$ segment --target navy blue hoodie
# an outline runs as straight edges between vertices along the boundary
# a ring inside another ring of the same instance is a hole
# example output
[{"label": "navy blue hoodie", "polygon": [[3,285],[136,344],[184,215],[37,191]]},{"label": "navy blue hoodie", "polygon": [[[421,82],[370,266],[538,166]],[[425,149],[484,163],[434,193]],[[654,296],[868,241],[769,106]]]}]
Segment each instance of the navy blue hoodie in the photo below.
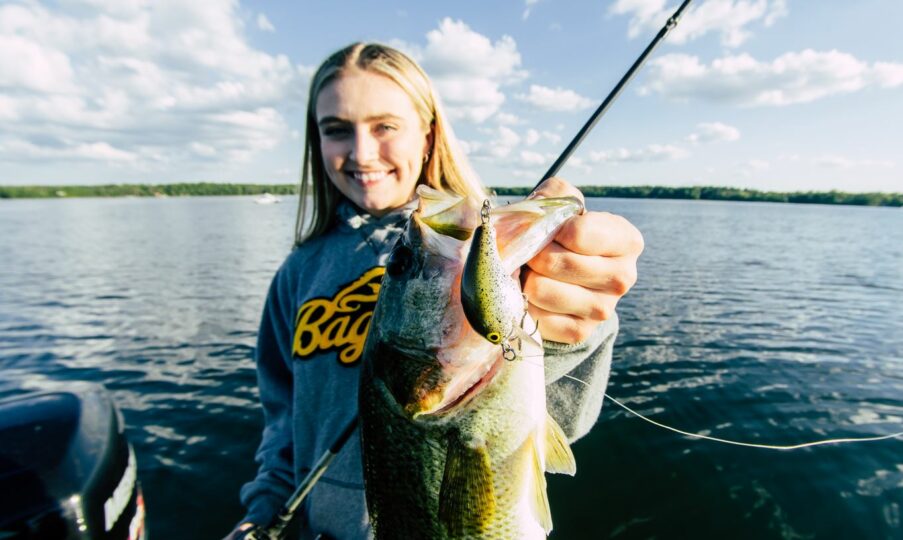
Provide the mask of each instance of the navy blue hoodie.
[{"label": "navy blue hoodie", "polygon": [[[379,218],[361,212],[345,201],[338,208],[336,224],[324,235],[308,241],[292,251],[274,277],[266,301],[260,326],[256,355],[259,389],[265,424],[256,460],[260,465],[256,478],[243,486],[240,497],[248,512],[243,521],[267,525],[345,425],[356,415],[360,358],[386,260],[415,206],[416,201]],[[586,434],[598,418],[609,373],[613,345],[618,326],[616,317],[602,324],[586,342],[574,345],[544,342],[548,410],[572,441]],[[355,433],[311,492],[301,510],[302,538],[313,538],[320,534],[341,540],[372,538],[365,502],[359,433]],[[562,377],[570,374],[589,384]]]}]

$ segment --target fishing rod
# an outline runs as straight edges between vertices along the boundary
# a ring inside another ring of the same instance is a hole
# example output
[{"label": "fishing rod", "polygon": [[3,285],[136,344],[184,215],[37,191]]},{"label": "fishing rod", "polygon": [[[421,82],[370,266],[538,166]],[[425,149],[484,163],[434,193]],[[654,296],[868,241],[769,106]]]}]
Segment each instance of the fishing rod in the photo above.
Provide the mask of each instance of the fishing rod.
[{"label": "fishing rod", "polygon": [[243,540],[280,540],[285,529],[289,524],[303,501],[326,470],[344,446],[359,424],[359,415],[355,415],[342,431],[337,439],[321,457],[312,469],[297,487],[294,492],[268,527],[264,529],[252,528],[243,536]]},{"label": "fishing rod", "polygon": [[[359,415],[355,415],[342,431],[333,444],[322,456],[314,467],[301,482],[275,519],[265,528],[255,527],[247,531],[242,538],[246,540],[281,540],[283,532],[294,516],[298,508],[350,437],[359,424]],[[543,177],[534,189],[545,180],[555,175],[565,163],[622,91],[655,48],[678,23],[681,15],[692,0],[684,0],[658,33],[608,95]]]},{"label": "fishing rod", "polygon": [[607,111],[626,85],[627,85],[655,48],[678,23],[681,15],[691,0],[685,0],[669,19],[639,57],[620,80],[562,153],[533,189],[534,190],[544,181],[551,177],[555,176],[593,128],[599,120]]}]

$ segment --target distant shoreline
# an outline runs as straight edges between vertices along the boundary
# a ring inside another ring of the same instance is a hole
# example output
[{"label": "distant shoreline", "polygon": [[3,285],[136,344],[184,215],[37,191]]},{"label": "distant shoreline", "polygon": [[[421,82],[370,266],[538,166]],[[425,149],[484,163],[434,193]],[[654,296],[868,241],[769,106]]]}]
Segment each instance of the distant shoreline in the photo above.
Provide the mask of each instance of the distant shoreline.
[{"label": "distant shoreline", "polygon": [[[698,187],[632,186],[578,186],[587,197],[702,200],[713,200],[810,204],[837,204],[846,205],[903,207],[903,193],[854,193],[835,191],[811,192],[777,192],[713,186]],[[119,184],[76,186],[0,186],[0,199],[37,198],[101,197],[149,197],[258,195],[268,193],[275,195],[297,195],[299,186],[292,184],[228,184],[201,182],[202,183],[150,184]],[[526,187],[497,187],[492,189],[500,196],[524,196],[531,190]]]}]

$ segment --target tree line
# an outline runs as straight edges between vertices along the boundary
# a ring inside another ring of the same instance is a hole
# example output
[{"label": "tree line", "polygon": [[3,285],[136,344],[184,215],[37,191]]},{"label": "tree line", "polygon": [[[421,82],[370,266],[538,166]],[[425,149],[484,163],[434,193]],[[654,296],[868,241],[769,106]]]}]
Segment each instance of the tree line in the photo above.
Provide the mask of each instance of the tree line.
[{"label": "tree line", "polygon": [[43,186],[0,186],[0,198],[52,198],[75,197],[120,197],[133,196],[137,197],[188,196],[213,196],[256,195],[266,193],[277,195],[289,195],[298,193],[298,186],[293,184],[230,184],[206,182],[197,183],[151,184],[131,184]]},{"label": "tree line", "polygon": [[[578,186],[586,197],[641,198],[664,199],[712,200],[814,204],[835,204],[873,206],[888,206],[899,207],[903,206],[903,193],[885,193],[881,192],[855,193],[836,191],[779,192],[737,188],[708,186],[680,187],[649,186]],[[495,188],[496,195],[523,196],[529,193],[530,188]]]},{"label": "tree line", "polygon": [[[736,188],[707,186],[701,187],[628,186],[579,186],[586,197],[596,197],[750,201],[816,204],[832,204],[903,207],[903,193],[852,193],[837,191],[778,192]],[[229,184],[206,182],[193,183],[157,184],[121,184],[74,186],[0,186],[0,199],[23,198],[106,197],[198,196],[253,195],[268,193],[276,195],[297,195],[299,186],[292,184]],[[531,189],[526,187],[497,187],[492,189],[499,196],[525,196]]]}]

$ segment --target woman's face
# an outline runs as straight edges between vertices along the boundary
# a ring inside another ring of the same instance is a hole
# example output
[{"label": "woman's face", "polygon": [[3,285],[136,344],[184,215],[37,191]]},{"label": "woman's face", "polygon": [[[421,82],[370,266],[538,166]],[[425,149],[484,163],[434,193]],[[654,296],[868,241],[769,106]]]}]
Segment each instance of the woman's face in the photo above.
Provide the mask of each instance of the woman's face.
[{"label": "woman's face", "polygon": [[407,203],[413,197],[426,153],[430,147],[432,136],[428,128],[423,125],[411,99],[399,86],[390,79],[381,75],[364,71],[351,71],[326,84],[318,94],[315,111],[321,142],[321,150],[325,168],[330,179],[337,189],[356,205],[371,214],[379,217]]}]

